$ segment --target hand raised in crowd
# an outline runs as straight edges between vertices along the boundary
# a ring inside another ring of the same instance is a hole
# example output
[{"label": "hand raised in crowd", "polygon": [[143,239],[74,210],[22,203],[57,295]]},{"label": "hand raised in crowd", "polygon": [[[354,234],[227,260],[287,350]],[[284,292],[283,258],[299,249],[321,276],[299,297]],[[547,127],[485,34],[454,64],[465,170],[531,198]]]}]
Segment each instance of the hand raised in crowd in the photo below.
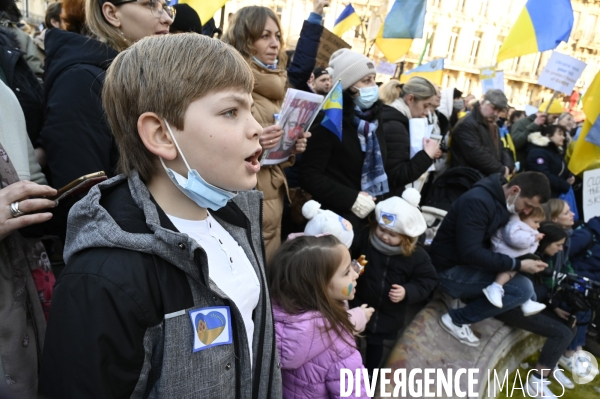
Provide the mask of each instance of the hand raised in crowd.
[{"label": "hand raised in crowd", "polygon": [[276,147],[283,135],[283,131],[282,128],[276,125],[272,125],[264,128],[263,133],[260,138],[259,142],[263,149],[263,151]]},{"label": "hand raised in crowd", "polygon": [[424,138],[423,141],[423,148],[430,158],[435,159],[437,159],[441,157],[443,153],[442,152],[437,141],[432,139]]},{"label": "hand raised in crowd", "polygon": [[521,261],[521,266],[520,270],[521,272],[525,272],[530,274],[534,274],[542,271],[549,266],[545,263],[539,260],[526,259]]},{"label": "hand raised in crowd", "polygon": [[575,182],[575,178],[576,177],[572,176],[570,177],[566,180],[569,185],[573,185]]},{"label": "hand raised in crowd", "polygon": [[296,142],[294,147],[292,150],[292,154],[298,154],[302,153],[306,150],[307,146],[308,138],[309,138],[313,135],[309,132],[305,132],[301,135],[300,135]]},{"label": "hand raised in crowd", "polygon": [[373,314],[375,310],[373,307],[369,307],[368,304],[364,304],[360,306],[361,310],[363,311],[367,322],[369,321]]},{"label": "hand raised in crowd", "polygon": [[368,214],[372,212],[375,208],[375,202],[376,198],[365,192],[360,191],[357,197],[351,209],[352,212],[361,219],[363,219],[368,216]]},{"label": "hand raised in crowd", "polygon": [[389,293],[389,297],[392,302],[396,303],[400,302],[405,299],[406,292],[405,289],[401,285],[393,284],[391,289]]},{"label": "hand raised in crowd", "polygon": [[41,185],[28,181],[21,181],[10,185],[0,190],[0,241],[13,232],[21,228],[31,225],[45,222],[52,218],[52,214],[48,212],[31,214],[30,213],[49,208],[54,208],[57,202],[42,198],[30,198],[33,197],[45,197],[56,195],[57,191],[49,186]]},{"label": "hand raised in crowd", "polygon": [[555,312],[561,319],[568,320],[570,316],[570,313],[564,310],[559,308],[555,308],[554,310]]},{"label": "hand raised in crowd", "polygon": [[546,113],[542,112],[538,112],[534,121],[534,123],[540,126],[544,125],[546,123],[547,115]]},{"label": "hand raised in crowd", "polygon": [[320,15],[323,15],[324,11],[324,7],[329,7],[330,3],[330,0],[314,0],[314,12]]},{"label": "hand raised in crowd", "polygon": [[541,233],[539,235],[538,233],[535,237],[535,242],[538,242],[542,240],[545,235]]}]

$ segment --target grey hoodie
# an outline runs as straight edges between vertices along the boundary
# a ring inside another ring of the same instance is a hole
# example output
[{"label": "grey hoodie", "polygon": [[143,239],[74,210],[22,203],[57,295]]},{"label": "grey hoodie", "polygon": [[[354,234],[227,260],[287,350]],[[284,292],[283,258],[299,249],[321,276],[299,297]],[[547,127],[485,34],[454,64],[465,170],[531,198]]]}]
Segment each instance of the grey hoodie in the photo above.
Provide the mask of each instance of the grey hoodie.
[{"label": "grey hoodie", "polygon": [[[50,398],[88,397],[177,398],[281,398],[281,377],[275,345],[272,312],[266,284],[261,228],[262,193],[255,191],[240,193],[221,210],[212,214],[245,251],[261,282],[260,298],[254,313],[253,362],[255,370],[250,370],[249,352],[243,320],[235,305],[209,278],[206,254],[196,241],[177,231],[154,201],[136,172],[128,179],[122,174],[95,187],[72,208],[69,216],[65,255],[67,266],[56,284],[40,380],[40,392]],[[233,344],[214,346],[194,353],[193,348],[196,331],[190,319],[190,311],[217,306],[230,306]]]}]

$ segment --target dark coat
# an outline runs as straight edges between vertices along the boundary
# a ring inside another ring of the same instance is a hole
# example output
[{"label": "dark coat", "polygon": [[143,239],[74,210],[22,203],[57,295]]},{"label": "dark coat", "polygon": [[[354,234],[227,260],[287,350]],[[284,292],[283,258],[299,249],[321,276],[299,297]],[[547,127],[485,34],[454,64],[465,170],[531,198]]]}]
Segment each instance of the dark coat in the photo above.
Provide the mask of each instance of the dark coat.
[{"label": "dark coat", "polygon": [[[364,274],[359,277],[356,288],[355,298],[351,302],[351,307],[367,304],[375,308],[375,312],[369,321],[366,328],[370,333],[389,333],[398,331],[403,326],[406,306],[425,300],[437,285],[437,274],[429,256],[422,247],[417,246],[414,253],[409,257],[401,255],[388,256],[380,253],[369,243],[369,231],[362,231],[360,245],[353,251],[355,256],[365,255],[368,262],[364,270]],[[403,301],[394,304],[388,296],[393,284],[401,285],[406,291],[406,295]]]},{"label": "dark coat", "polygon": [[494,138],[488,124],[481,115],[479,105],[476,105],[471,112],[460,121],[454,129],[451,135],[450,148],[450,167],[467,166],[478,170],[486,176],[496,173],[505,174],[505,165],[512,171],[515,167],[513,156],[509,149],[504,148],[498,130]]},{"label": "dark coat", "polygon": [[590,278],[600,282],[600,217],[593,217],[588,222],[581,225],[574,231],[571,237],[571,244],[569,250],[569,256],[572,267],[578,275]]},{"label": "dark coat", "polygon": [[19,48],[18,42],[14,34],[7,29],[0,28],[0,68],[4,74],[7,86],[11,89],[17,98],[24,114],[28,135],[34,147],[43,124],[43,89],[35,75],[31,70]]},{"label": "dark coat", "polygon": [[383,129],[387,151],[387,159],[385,165],[386,172],[388,176],[390,191],[389,196],[401,196],[406,185],[415,181],[432,165],[433,161],[424,150],[419,151],[411,160],[410,155],[410,144],[409,121],[407,117],[395,108],[385,105],[382,108],[382,115]]},{"label": "dark coat", "polygon": [[[344,115],[342,128],[343,132],[341,142],[336,135],[320,124],[323,114],[322,112],[310,129],[312,136],[309,140],[307,148],[302,157],[299,172],[299,183],[302,188],[312,195],[313,199],[321,203],[323,209],[330,210],[349,220],[357,231],[365,224],[350,211],[361,190],[361,177],[365,154],[362,152],[358,136],[357,127],[353,124],[354,110],[353,100],[348,93],[344,91]],[[379,126],[376,132],[384,164],[386,164],[387,153],[380,110],[375,116],[379,121]],[[373,107],[381,107],[381,103],[377,102]]]},{"label": "dark coat", "polygon": [[550,141],[547,137],[543,136],[539,133],[534,133],[529,136],[529,143],[527,149],[527,163],[526,170],[540,172],[548,177],[550,184],[552,198],[558,198],[560,194],[565,194],[572,187],[566,180],[573,175],[568,169],[567,165],[564,159],[564,155],[555,144]]},{"label": "dark coat", "polygon": [[480,181],[470,190],[453,203],[452,207],[444,219],[430,247],[429,253],[433,263],[439,273],[458,265],[466,265],[475,269],[481,269],[498,272],[513,270],[519,270],[521,262],[506,255],[492,252],[491,247],[491,238],[497,230],[508,222],[510,214],[507,209],[505,194],[501,186],[507,182],[501,175],[495,174]]},{"label": "dark coat", "polygon": [[46,120],[40,135],[41,144],[47,153],[49,172],[49,180],[53,187],[60,188],[80,176],[103,170],[111,178],[114,174],[114,168],[118,159],[118,153],[112,133],[105,119],[101,101],[101,92],[106,70],[117,54],[115,50],[100,42],[77,34],[56,29],[50,29],[45,37],[46,62],[45,96],[46,100]]}]

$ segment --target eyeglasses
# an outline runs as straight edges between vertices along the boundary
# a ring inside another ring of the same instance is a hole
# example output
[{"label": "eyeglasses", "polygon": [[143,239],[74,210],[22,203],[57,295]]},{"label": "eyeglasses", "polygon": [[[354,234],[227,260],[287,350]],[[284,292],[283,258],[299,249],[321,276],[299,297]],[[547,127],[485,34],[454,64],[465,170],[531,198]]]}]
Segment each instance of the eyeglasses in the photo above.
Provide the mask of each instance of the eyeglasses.
[{"label": "eyeglasses", "polygon": [[111,1],[111,3],[117,6],[122,5],[127,3],[131,3],[135,2],[148,7],[153,15],[153,16],[160,19],[165,11],[169,17],[174,21],[176,14],[176,10],[175,8],[164,3],[158,0],[151,0],[147,2],[142,2],[138,0],[126,0],[120,1]]}]

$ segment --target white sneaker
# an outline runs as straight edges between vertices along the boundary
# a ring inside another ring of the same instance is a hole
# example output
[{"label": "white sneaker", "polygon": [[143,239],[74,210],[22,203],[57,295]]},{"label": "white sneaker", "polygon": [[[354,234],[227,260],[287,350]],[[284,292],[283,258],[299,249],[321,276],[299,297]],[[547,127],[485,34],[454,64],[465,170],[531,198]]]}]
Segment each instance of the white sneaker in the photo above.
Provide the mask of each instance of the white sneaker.
[{"label": "white sneaker", "polygon": [[[574,368],[573,361],[573,356],[569,357],[565,357],[563,354],[559,359],[558,364],[564,368],[564,370],[572,374],[574,374],[573,369]],[[598,375],[599,373],[598,369],[590,362],[589,363],[590,373],[593,373],[593,375]]]},{"label": "white sneaker", "polygon": [[562,370],[557,367],[555,367],[551,374],[554,379],[561,384],[564,388],[569,389],[574,389],[575,385],[574,385],[573,381],[566,376]]},{"label": "white sneaker", "polygon": [[503,298],[504,292],[503,288],[500,284],[492,283],[487,287],[482,290],[484,294],[490,303],[499,308],[503,308],[502,296]]},{"label": "white sneaker", "polygon": [[525,388],[526,394],[532,397],[540,397],[554,399],[558,399],[549,388],[550,381],[546,378],[540,379],[534,376],[533,373],[530,373]]},{"label": "white sneaker", "polygon": [[442,315],[440,319],[440,324],[444,330],[454,337],[460,342],[466,345],[470,346],[475,347],[479,346],[479,340],[473,333],[469,325],[463,325],[460,327],[454,324],[448,312],[447,314]]},{"label": "white sneaker", "polygon": [[530,316],[536,314],[540,312],[547,307],[545,306],[547,305],[529,299],[529,300],[521,305],[521,309],[523,312],[525,317],[526,316]]}]

